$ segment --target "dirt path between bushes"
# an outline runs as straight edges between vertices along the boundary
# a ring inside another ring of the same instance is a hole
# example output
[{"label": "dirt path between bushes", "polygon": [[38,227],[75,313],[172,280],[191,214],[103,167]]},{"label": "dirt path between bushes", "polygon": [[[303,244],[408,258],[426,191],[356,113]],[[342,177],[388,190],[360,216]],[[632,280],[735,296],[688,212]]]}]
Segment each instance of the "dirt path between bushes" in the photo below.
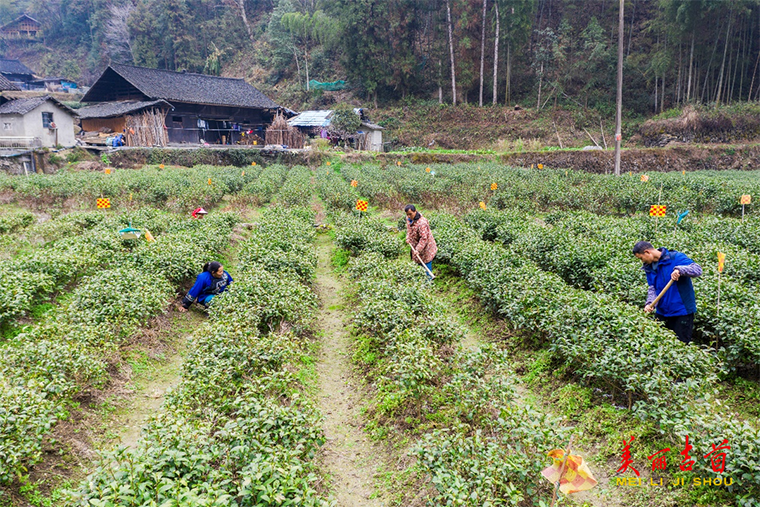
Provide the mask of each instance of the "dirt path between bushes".
[{"label": "dirt path between bushes", "polygon": [[334,246],[329,235],[319,235],[317,241],[318,264],[315,287],[322,303],[318,319],[322,348],[317,365],[319,384],[318,400],[324,419],[326,442],[322,450],[322,463],[332,479],[332,493],[338,507],[372,507],[386,505],[374,488],[374,477],[377,471],[379,450],[364,433],[359,396],[352,382],[350,371],[350,339],[348,330],[344,323],[343,283],[334,272],[330,262]]}]

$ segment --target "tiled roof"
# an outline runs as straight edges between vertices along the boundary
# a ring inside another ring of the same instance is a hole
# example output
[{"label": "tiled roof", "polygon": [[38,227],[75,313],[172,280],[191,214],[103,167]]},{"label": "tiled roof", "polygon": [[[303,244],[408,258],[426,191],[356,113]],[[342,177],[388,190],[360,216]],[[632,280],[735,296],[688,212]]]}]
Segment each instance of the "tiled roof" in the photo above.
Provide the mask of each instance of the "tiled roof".
[{"label": "tiled roof", "polygon": [[0,75],[0,91],[19,91],[20,89],[1,74]]},{"label": "tiled roof", "polygon": [[32,75],[33,71],[24,65],[17,59],[0,59],[0,73],[5,74],[15,74]]},{"label": "tiled roof", "polygon": [[123,115],[150,107],[156,107],[169,109],[173,106],[164,100],[156,100],[154,101],[132,101],[110,102],[99,103],[77,109],[76,112],[81,119],[118,117]]},{"label": "tiled roof", "polygon": [[11,114],[24,115],[40,106],[42,104],[47,101],[53,101],[56,105],[74,115],[77,113],[54,98],[49,96],[41,96],[39,97],[15,99],[0,105],[0,114]]},{"label": "tiled roof", "polygon": [[[225,78],[200,74],[176,72],[124,65],[113,64],[104,72],[99,81],[110,69],[133,86],[147,98],[155,100],[162,99],[171,102],[178,102],[252,108],[279,109],[279,105],[242,79]],[[97,94],[97,81],[81,101],[88,102],[88,96]]]}]

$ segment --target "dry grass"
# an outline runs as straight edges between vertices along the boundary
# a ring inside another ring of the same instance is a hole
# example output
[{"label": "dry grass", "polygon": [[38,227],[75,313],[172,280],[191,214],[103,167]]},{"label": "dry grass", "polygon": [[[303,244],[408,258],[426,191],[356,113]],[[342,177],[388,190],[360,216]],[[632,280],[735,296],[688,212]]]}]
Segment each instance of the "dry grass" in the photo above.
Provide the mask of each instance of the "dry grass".
[{"label": "dry grass", "polygon": [[498,152],[515,152],[519,153],[527,151],[529,152],[540,151],[544,145],[540,138],[534,138],[526,139],[518,138],[516,139],[500,139],[495,142],[494,149]]}]

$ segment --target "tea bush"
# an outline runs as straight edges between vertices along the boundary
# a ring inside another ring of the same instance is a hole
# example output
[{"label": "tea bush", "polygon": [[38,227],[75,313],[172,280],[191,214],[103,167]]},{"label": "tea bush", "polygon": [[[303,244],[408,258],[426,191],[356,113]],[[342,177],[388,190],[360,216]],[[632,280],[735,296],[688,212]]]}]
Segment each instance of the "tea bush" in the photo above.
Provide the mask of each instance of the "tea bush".
[{"label": "tea bush", "polygon": [[15,212],[0,216],[0,234],[4,234],[14,232],[27,227],[33,223],[35,219],[34,215],[29,212]]},{"label": "tea bush", "polygon": [[[141,221],[148,225],[155,222],[157,230],[166,229],[155,242],[133,245],[119,239],[116,231],[123,226],[122,217],[114,216],[100,218],[87,214],[74,216],[63,220],[82,232],[79,236],[69,236],[43,244],[24,259],[13,265],[12,277],[45,282],[43,289],[49,293],[81,278],[81,283],[72,287],[70,298],[49,312],[35,325],[25,327],[20,334],[0,345],[0,397],[9,401],[0,408],[0,482],[8,483],[41,459],[43,441],[58,420],[66,417],[65,407],[72,397],[87,389],[104,387],[108,380],[108,363],[116,351],[137,328],[164,310],[178,283],[170,269],[166,274],[156,268],[157,255],[166,263],[165,252],[150,252],[150,247],[160,245],[165,236],[170,238],[174,248],[171,259],[177,273],[197,273],[204,258],[219,253],[237,220],[236,216],[222,213],[201,221],[175,218],[169,219],[160,212],[143,212]],[[28,300],[12,308],[16,313],[28,307],[39,288],[29,289],[22,284],[15,294],[19,303],[21,293]],[[209,247],[204,252],[197,247]]]},{"label": "tea bush", "polygon": [[[316,297],[304,283],[312,274],[317,259],[310,245],[314,234],[309,212],[277,208],[266,211],[259,225],[241,246],[243,265],[232,286],[210,304],[209,321],[194,334],[178,387],[167,396],[163,413],[154,417],[144,431],[144,438],[134,450],[119,448],[104,455],[97,469],[81,487],[77,496],[79,505],[160,505],[329,506],[319,488],[323,479],[314,460],[319,447],[324,443],[320,416],[298,377],[301,360],[307,353],[308,333],[316,308]],[[275,264],[271,259],[284,252],[292,239],[300,242],[311,270],[300,274],[288,264]],[[261,249],[272,239],[273,244]]]},{"label": "tea bush", "polygon": [[[380,424],[394,428],[409,429],[412,435],[423,434],[411,451],[419,458],[412,469],[435,488],[427,497],[430,505],[500,505],[507,496],[517,501],[546,494],[549,487],[532,479],[531,474],[545,467],[545,453],[564,438],[559,422],[516,404],[512,377],[506,355],[495,346],[485,346],[473,351],[456,351],[455,347],[464,338],[463,329],[447,317],[445,307],[433,296],[423,271],[412,262],[390,259],[369,248],[362,252],[360,245],[370,242],[354,244],[354,251],[360,255],[350,260],[348,270],[357,304],[354,317],[355,341],[354,360],[372,384],[373,393],[368,412]],[[339,222],[336,241],[340,246],[345,229],[355,227],[352,222]],[[507,485],[503,473],[522,469]]]},{"label": "tea bush", "polygon": [[[655,421],[662,432],[670,438],[682,437],[687,434],[700,441],[706,453],[710,443],[729,437],[740,449],[753,449],[759,441],[760,433],[748,423],[724,418],[708,400],[716,396],[712,391],[716,383],[719,364],[706,350],[695,346],[685,347],[668,331],[643,315],[640,309],[620,303],[613,297],[569,287],[559,276],[542,270],[521,255],[530,253],[523,249],[509,249],[471,237],[474,232],[450,231],[435,234],[437,241],[445,250],[454,252],[450,262],[458,269],[487,305],[515,327],[544,338],[546,347],[572,372],[602,389],[618,390],[630,393],[629,402],[636,400],[630,408],[638,418]],[[752,505],[752,498],[759,492],[752,478],[760,477],[760,466],[736,454],[727,460],[726,470],[748,479],[734,490],[739,505]],[[451,229],[468,228],[465,224],[445,216],[438,220]],[[705,462],[698,462],[698,474],[715,476]]]},{"label": "tea bush", "polygon": [[345,213],[337,213],[332,216],[334,223],[341,225],[336,232],[336,243],[339,247],[356,254],[362,251],[369,251],[378,253],[389,259],[398,257],[404,249],[404,244],[395,231],[391,230],[378,219],[352,216]]}]

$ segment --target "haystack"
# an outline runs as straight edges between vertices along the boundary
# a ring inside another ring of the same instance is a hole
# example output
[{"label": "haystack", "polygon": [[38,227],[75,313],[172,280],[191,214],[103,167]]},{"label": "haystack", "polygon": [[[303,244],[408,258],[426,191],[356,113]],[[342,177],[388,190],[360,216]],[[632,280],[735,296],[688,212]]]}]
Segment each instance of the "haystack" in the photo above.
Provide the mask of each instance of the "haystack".
[{"label": "haystack", "polygon": [[278,113],[273,122],[266,130],[266,145],[283,145],[289,148],[299,149],[304,147],[304,137],[296,127],[290,126],[282,114]]}]

